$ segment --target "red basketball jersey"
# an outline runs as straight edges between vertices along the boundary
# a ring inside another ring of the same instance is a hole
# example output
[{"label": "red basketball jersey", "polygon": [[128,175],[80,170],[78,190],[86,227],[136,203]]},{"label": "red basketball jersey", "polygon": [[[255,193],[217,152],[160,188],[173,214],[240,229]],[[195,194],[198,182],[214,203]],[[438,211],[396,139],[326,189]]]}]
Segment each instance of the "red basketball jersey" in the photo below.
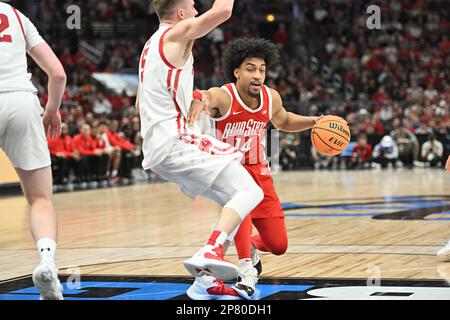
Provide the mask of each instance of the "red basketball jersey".
[{"label": "red basketball jersey", "polygon": [[216,129],[216,138],[230,144],[240,151],[244,154],[242,161],[243,164],[258,164],[266,161],[266,129],[267,123],[271,120],[272,112],[272,96],[269,88],[263,85],[260,94],[260,106],[256,109],[252,109],[245,104],[240,97],[235,84],[229,83],[222,87],[231,97],[232,101],[231,106],[227,113],[220,118],[215,118]]}]

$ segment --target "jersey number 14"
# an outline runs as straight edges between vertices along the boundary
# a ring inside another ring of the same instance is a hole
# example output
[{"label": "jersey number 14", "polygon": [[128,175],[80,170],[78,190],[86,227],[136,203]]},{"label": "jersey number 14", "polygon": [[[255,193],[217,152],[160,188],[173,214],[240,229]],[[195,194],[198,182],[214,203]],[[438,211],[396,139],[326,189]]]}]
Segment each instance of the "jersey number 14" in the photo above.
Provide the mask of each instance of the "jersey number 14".
[{"label": "jersey number 14", "polygon": [[[245,153],[249,151],[251,147],[251,143],[253,138],[248,138],[248,139],[246,142],[245,139],[246,138],[236,138],[235,141],[235,148],[240,151],[240,152]],[[244,140],[245,142],[242,145],[242,140]]]}]

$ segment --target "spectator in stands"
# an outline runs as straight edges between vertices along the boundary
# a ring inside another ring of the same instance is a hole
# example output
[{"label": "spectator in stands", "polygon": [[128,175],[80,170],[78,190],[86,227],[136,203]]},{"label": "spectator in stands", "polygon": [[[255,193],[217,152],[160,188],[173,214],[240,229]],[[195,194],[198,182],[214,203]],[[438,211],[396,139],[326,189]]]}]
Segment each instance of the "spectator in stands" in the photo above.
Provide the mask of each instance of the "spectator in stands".
[{"label": "spectator in stands", "polygon": [[54,139],[48,138],[48,145],[51,157],[52,167],[53,181],[57,191],[63,189],[63,188],[69,191],[73,189],[73,185],[69,183],[69,171],[73,164],[73,154],[74,152],[72,142],[72,137],[68,133],[68,128],[66,124],[62,122],[61,127],[61,135]]},{"label": "spectator in stands", "polygon": [[441,142],[437,140],[434,134],[430,134],[427,141],[422,145],[421,154],[422,160],[426,163],[428,163],[431,167],[435,167],[439,165],[442,165],[443,155],[443,150],[444,152],[443,146]]},{"label": "spectator in stands", "polygon": [[352,154],[350,158],[349,169],[355,169],[370,168],[370,162],[372,158],[372,146],[367,143],[367,136],[363,134],[358,137],[358,143],[354,146],[352,150]]},{"label": "spectator in stands", "polygon": [[111,114],[112,110],[112,106],[111,102],[107,99],[105,97],[103,93],[102,92],[98,92],[96,98],[93,103],[93,112],[98,115],[107,115]]},{"label": "spectator in stands", "polygon": [[101,163],[101,158],[103,154],[103,150],[99,149],[96,149],[96,143],[91,135],[91,127],[87,124],[83,124],[80,130],[80,133],[73,138],[73,149],[78,152],[80,156],[76,161],[76,181],[81,189],[86,189],[88,186],[88,182],[91,182],[90,187],[95,187],[99,184],[94,179],[96,178],[96,174],[99,170],[99,167]]},{"label": "spectator in stands", "polygon": [[280,143],[280,154],[279,158],[282,170],[293,170],[297,168],[297,160],[300,155],[299,144],[299,140],[294,138],[292,135],[288,137],[282,137]]},{"label": "spectator in stands", "polygon": [[109,138],[110,134],[108,127],[108,121],[102,121],[99,125],[99,132],[101,137],[105,144],[104,152],[108,153],[110,160],[110,162],[108,166],[109,178],[112,184],[118,181],[119,177],[118,176],[120,166],[121,158],[121,150],[120,146],[116,145],[113,146]]},{"label": "spectator in stands", "polygon": [[118,131],[119,127],[119,122],[116,120],[112,120],[110,124],[108,129],[103,129],[104,133],[107,135],[109,143],[114,147],[120,147],[121,157],[119,171],[119,176],[123,184],[128,184],[132,178],[131,173],[134,163],[134,153],[135,145],[129,141],[125,139],[123,133]]},{"label": "spectator in stands", "polygon": [[390,134],[394,141],[398,147],[399,157],[400,160],[404,166],[410,169],[414,167],[414,160],[417,160],[418,142],[415,136],[410,130],[409,122],[405,118],[403,121],[403,125],[399,124],[401,123],[399,119],[394,119],[394,130]]},{"label": "spectator in stands", "polygon": [[418,85],[418,81],[417,80],[413,80],[411,81],[411,85],[407,90],[407,96],[410,104],[419,103],[423,102],[422,101],[423,95],[423,89]]},{"label": "spectator in stands", "polygon": [[94,124],[91,130],[91,136],[93,140],[94,148],[97,151],[101,151],[101,154],[96,154],[96,159],[93,161],[91,174],[92,174],[91,180],[92,186],[95,187],[95,181],[102,187],[107,187],[108,185],[107,176],[107,172],[110,159],[110,155],[105,149],[106,144],[101,135],[98,124]]},{"label": "spectator in stands", "polygon": [[375,146],[372,156],[373,156],[372,161],[380,164],[382,168],[387,168],[388,164],[391,163],[393,168],[396,169],[396,163],[398,159],[398,148],[394,140],[389,135],[385,135],[382,139],[380,143]]}]

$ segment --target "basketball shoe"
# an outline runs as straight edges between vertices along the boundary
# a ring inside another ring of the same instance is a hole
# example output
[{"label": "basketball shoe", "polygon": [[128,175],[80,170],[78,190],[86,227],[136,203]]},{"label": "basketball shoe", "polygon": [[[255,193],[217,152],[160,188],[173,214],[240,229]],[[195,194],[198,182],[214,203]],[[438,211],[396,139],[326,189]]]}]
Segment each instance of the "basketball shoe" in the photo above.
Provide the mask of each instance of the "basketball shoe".
[{"label": "basketball shoe", "polygon": [[251,246],[251,255],[252,263],[253,267],[257,270],[257,274],[260,275],[262,271],[262,263],[257,251],[256,247],[253,246],[253,243]]},{"label": "basketball shoe", "polygon": [[437,253],[438,259],[441,261],[450,261],[450,241],[449,241],[446,246],[440,249]]},{"label": "basketball shoe", "polygon": [[233,289],[225,285],[222,281],[211,276],[204,276],[196,278],[194,283],[189,288],[186,293],[193,300],[240,300],[242,299],[238,293]]},{"label": "basketball shoe", "polygon": [[33,282],[35,286],[39,289],[40,293],[40,300],[63,300],[63,296],[62,294],[63,288],[58,278],[58,274],[57,269],[53,261],[48,261],[42,260],[39,266],[36,267],[33,273]]},{"label": "basketball shoe", "polygon": [[223,246],[221,245],[214,247],[210,245],[206,245],[196,253],[193,257],[188,260],[184,261],[184,266],[193,276],[197,277],[203,275],[210,275],[216,278],[226,280],[236,279],[239,269],[236,265],[229,261],[224,259],[223,252]]},{"label": "basketball shoe", "polygon": [[258,273],[255,267],[247,268],[239,270],[239,276],[240,280],[235,284],[232,287],[240,296],[248,300],[251,300],[255,298],[256,286],[258,279]]}]

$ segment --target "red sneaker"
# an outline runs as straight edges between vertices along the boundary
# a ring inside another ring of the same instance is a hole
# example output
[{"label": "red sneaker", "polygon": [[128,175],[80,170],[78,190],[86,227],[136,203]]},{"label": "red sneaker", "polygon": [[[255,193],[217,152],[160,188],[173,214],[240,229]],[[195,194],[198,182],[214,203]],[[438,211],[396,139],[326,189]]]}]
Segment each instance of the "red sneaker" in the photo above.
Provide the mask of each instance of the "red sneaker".
[{"label": "red sneaker", "polygon": [[184,265],[189,272],[196,277],[206,275],[210,275],[216,278],[225,280],[229,280],[236,279],[239,271],[238,267],[230,261],[224,259],[222,246],[214,247],[207,245],[201,249],[190,259],[185,261]]},{"label": "red sneaker", "polygon": [[202,277],[197,277],[195,281],[187,291],[187,295],[193,300],[240,300],[242,299],[237,292],[233,289],[225,285],[222,281],[211,276],[204,276]]}]

